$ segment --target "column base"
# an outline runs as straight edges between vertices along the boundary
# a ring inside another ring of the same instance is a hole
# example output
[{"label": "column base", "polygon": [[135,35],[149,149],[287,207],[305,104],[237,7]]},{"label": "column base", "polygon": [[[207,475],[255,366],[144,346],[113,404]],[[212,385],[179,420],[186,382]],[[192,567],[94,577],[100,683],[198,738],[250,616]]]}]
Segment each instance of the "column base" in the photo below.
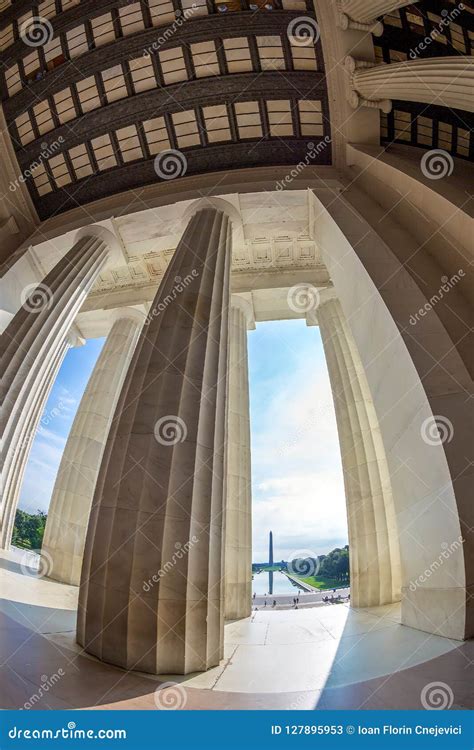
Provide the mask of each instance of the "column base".
[{"label": "column base", "polygon": [[429,633],[457,640],[464,640],[473,636],[473,632],[467,632],[466,625],[466,602],[473,599],[474,587],[471,587],[471,591],[462,587],[449,589],[445,588],[424,588],[420,587],[413,591],[408,587],[402,587],[402,595],[401,622],[405,625]]},{"label": "column base", "polygon": [[225,621],[243,619],[250,616],[252,610],[251,595],[251,587],[249,583],[237,583],[226,586],[226,590],[225,599],[226,603],[225,608]]},{"label": "column base", "polygon": [[73,556],[65,555],[59,548],[53,549],[54,548],[43,547],[41,551],[41,555],[46,564],[50,563],[50,572],[48,572],[48,578],[64,584],[78,587],[80,583],[81,570],[82,566],[82,554]]}]

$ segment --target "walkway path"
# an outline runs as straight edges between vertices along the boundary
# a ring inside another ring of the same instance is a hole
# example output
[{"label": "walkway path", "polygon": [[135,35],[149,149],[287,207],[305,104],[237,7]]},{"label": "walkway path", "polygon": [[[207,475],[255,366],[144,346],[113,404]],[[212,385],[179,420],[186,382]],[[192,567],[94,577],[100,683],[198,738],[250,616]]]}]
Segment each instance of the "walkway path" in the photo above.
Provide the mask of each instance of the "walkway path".
[{"label": "walkway path", "polygon": [[264,605],[265,599],[267,602],[267,608],[272,608],[273,601],[276,600],[278,609],[286,609],[294,606],[293,598],[299,597],[298,607],[305,607],[319,605],[323,604],[323,598],[327,596],[341,596],[346,600],[350,592],[350,587],[336,589],[335,595],[332,589],[324,591],[298,591],[295,587],[294,591],[288,594],[262,595],[256,595],[253,599],[252,608],[258,607],[259,609]]}]

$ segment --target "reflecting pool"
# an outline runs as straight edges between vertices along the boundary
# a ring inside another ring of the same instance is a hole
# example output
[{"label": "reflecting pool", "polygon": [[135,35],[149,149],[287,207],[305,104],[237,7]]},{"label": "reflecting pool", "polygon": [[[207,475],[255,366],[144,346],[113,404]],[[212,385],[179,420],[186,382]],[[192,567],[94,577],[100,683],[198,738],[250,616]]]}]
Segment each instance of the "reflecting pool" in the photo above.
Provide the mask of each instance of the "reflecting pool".
[{"label": "reflecting pool", "polygon": [[258,595],[273,594],[291,595],[304,590],[290,581],[286,575],[277,571],[278,572],[262,572],[253,574],[252,587],[252,592]]}]

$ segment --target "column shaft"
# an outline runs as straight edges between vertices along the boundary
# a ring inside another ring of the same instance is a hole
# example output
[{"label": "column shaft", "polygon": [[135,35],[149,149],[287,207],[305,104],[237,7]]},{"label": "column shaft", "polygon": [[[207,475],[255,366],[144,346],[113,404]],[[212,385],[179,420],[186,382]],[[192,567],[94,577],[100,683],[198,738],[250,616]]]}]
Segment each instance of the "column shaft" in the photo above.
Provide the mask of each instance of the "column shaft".
[{"label": "column shaft", "polygon": [[249,616],[251,609],[251,556],[252,552],[251,521],[251,463],[248,366],[247,345],[247,327],[248,319],[237,298],[232,300],[230,312],[229,346],[228,407],[226,507],[225,534],[225,619],[239,619]]},{"label": "column shaft", "polygon": [[389,12],[398,8],[413,4],[417,0],[341,0],[340,4],[342,12],[346,13],[352,20],[363,23],[369,23]]},{"label": "column shaft", "polygon": [[185,673],[204,670],[219,663],[223,647],[222,558],[225,410],[231,229],[227,215],[209,207],[194,214],[176,250],[162,282],[149,316],[151,321],[141,335],[119,399],[100,468],[86,540],[79,601],[78,641],[89,653],[122,667],[156,673]]},{"label": "column shaft", "polygon": [[66,444],[53,491],[43,541],[42,550],[48,561],[49,577],[68,584],[79,585],[85,539],[93,496],[102,457],[111,423],[126,373],[132,357],[143,322],[143,316],[138,310],[117,310],[117,317],[108,336],[83,395]]},{"label": "column shaft", "polygon": [[33,291],[4,331],[0,346],[3,405],[0,420],[0,432],[2,436],[2,467],[5,478],[0,523],[0,547],[8,547],[16,509],[15,494],[17,490],[19,472],[23,471],[18,461],[19,449],[27,437],[32,412],[37,406],[46,373],[50,370],[75,317],[106,259],[107,250],[104,242],[96,238],[82,238]]},{"label": "column shaft", "polygon": [[351,602],[354,607],[375,606],[400,600],[400,571],[399,548],[389,473],[377,418],[364,371],[357,349],[338,300],[332,299],[321,304],[317,312],[333,394],[340,444],[347,503],[350,563],[351,567]]},{"label": "column shaft", "polygon": [[438,105],[474,112],[474,58],[459,55],[454,57],[429,58],[410,60],[398,63],[379,65],[357,69],[357,61],[347,63],[350,71],[356,66],[351,73],[351,85],[359,96],[368,101],[376,101],[388,99],[412,101]]}]

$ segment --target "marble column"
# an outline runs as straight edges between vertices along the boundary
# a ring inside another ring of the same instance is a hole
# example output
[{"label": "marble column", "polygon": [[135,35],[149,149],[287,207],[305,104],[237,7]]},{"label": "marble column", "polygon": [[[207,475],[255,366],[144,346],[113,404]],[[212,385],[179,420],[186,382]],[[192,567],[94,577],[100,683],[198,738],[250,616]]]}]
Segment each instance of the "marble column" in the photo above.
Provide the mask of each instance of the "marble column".
[{"label": "marble column", "polygon": [[415,0],[339,0],[338,6],[341,12],[340,25],[344,28],[353,28],[363,30],[368,30],[380,37],[383,32],[383,24],[376,20],[385,14],[402,7],[414,4]]},{"label": "marble column", "polygon": [[66,444],[56,480],[49,508],[42,549],[51,578],[72,585],[79,585],[86,532],[98,473],[108,434],[119,396],[144,320],[144,314],[133,308],[122,308],[115,311],[115,319],[83,395]]},{"label": "marble column", "polygon": [[51,370],[76,315],[107,258],[107,243],[102,233],[98,235],[94,234],[91,227],[91,234],[80,236],[74,246],[30,293],[3,333],[0,347],[3,406],[0,418],[0,433],[2,437],[2,466],[4,481],[0,523],[0,546],[5,549],[9,546],[15,513],[19,473],[24,470],[17,459],[28,433],[32,413],[40,399],[45,379]]},{"label": "marble column", "polygon": [[80,587],[77,638],[85,650],[98,658],[127,669],[166,674],[183,674],[207,669],[218,664],[223,654],[223,501],[229,283],[231,256],[231,225],[227,214],[213,208],[200,209],[190,220],[163,279],[136,348],[119,399],[99,473],[86,540]]},{"label": "marble column", "polygon": [[349,100],[352,106],[381,106],[384,111],[390,111],[390,100],[399,100],[419,102],[474,112],[474,58],[460,55],[434,58],[428,58],[404,61],[399,63],[375,65],[371,63],[357,60],[350,56],[345,58],[345,65],[350,77],[350,90]]},{"label": "marble column", "polygon": [[400,554],[389,472],[377,417],[362,363],[339,301],[335,298],[323,300],[317,310],[317,317],[324,347],[333,396],[341,450],[347,506],[351,583],[351,604],[355,607],[376,606],[400,600]]},{"label": "marble column", "polygon": [[247,343],[247,330],[255,325],[253,321],[253,312],[248,301],[234,294],[231,298],[229,335],[228,415],[227,430],[227,462],[225,528],[225,619],[239,619],[249,616],[251,611],[252,551],[250,418]]}]

